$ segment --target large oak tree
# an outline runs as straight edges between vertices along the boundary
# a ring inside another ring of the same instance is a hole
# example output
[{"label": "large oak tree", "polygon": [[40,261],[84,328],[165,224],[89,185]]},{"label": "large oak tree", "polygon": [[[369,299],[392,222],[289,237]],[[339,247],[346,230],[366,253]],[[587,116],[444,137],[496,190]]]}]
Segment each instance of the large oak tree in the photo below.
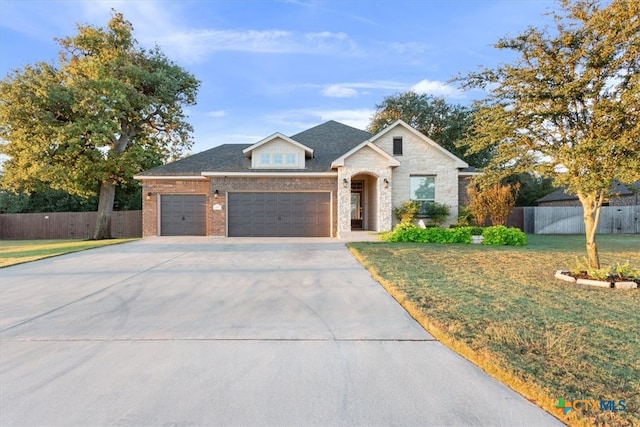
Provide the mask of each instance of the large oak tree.
[{"label": "large oak tree", "polygon": [[470,141],[476,151],[495,147],[495,155],[484,179],[531,171],[554,178],[554,185],[566,187],[567,192],[577,195],[583,207],[586,232],[586,247],[590,266],[599,269],[600,263],[596,243],[596,232],[601,207],[615,180],[629,184],[640,178],[640,3],[636,0],[613,0],[602,3],[595,0],[560,0],[558,11],[553,14],[554,28],[529,28],[518,36],[499,40],[495,47],[515,52],[519,58],[513,63],[471,74],[463,78],[463,86],[485,88],[490,95],[479,104],[474,117]]},{"label": "large oak tree", "polygon": [[43,184],[75,194],[89,196],[99,190],[98,217],[93,238],[98,239],[109,238],[116,186],[128,181],[160,154],[166,160],[180,156],[183,150],[191,146],[191,126],[186,121],[183,106],[194,104],[200,81],[168,59],[157,47],[149,50],[139,47],[132,34],[133,26],[115,11],[106,28],[79,26],[75,36],[57,40],[61,47],[58,64],[38,63],[12,72],[0,82],[0,152],[8,157],[4,164],[2,187],[16,191],[30,191]]}]

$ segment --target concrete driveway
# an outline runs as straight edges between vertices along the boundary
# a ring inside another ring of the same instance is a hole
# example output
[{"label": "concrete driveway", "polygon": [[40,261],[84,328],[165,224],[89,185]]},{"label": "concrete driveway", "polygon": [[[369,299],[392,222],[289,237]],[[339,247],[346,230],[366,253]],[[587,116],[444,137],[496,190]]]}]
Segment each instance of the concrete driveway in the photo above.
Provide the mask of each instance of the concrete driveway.
[{"label": "concrete driveway", "polygon": [[255,239],[155,238],[63,256],[0,270],[0,425],[237,425],[241,426],[472,425],[561,425],[552,417],[491,378],[426,334],[353,258],[342,243],[328,239]]}]

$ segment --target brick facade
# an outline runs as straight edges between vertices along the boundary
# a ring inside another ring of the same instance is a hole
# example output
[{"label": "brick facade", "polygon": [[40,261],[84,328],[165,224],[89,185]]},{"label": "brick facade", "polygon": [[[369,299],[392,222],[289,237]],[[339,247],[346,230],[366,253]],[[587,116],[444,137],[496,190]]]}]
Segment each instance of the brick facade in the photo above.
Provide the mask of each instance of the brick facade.
[{"label": "brick facade", "polygon": [[[163,194],[199,194],[207,196],[207,206],[210,206],[211,199],[208,180],[204,179],[200,180],[171,180],[164,179],[160,180],[143,180],[143,204],[142,208],[143,212],[142,223],[142,227],[143,237],[156,236],[160,235],[159,225],[160,197]],[[206,213],[207,235],[211,235],[209,209]]]},{"label": "brick facade", "polygon": [[467,191],[468,186],[472,177],[470,176],[458,176],[458,206],[468,206],[470,201]]},{"label": "brick facade", "polygon": [[213,202],[220,204],[222,209],[211,212],[211,236],[226,236],[226,192],[293,192],[318,191],[331,193],[332,236],[336,236],[337,230],[337,210],[336,177],[322,177],[316,178],[296,177],[210,177],[210,194],[214,194],[218,190],[218,198]]},{"label": "brick facade", "polygon": [[337,236],[337,212],[336,177],[307,178],[303,177],[285,177],[281,178],[271,177],[211,177],[205,180],[145,180],[143,188],[143,237],[160,235],[158,214],[160,210],[159,201],[162,194],[206,194],[206,232],[208,236],[226,236],[227,229],[226,220],[226,193],[231,192],[293,192],[318,191],[331,193],[332,215],[332,235]]}]

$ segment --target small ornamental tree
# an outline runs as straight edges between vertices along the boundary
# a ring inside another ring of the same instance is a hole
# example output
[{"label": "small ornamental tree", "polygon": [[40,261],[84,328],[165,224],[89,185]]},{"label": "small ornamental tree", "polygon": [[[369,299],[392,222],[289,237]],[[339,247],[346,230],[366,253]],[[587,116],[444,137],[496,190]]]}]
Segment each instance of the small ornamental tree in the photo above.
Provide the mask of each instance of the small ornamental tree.
[{"label": "small ornamental tree", "polygon": [[116,186],[131,181],[131,177],[159,158],[166,160],[177,157],[191,145],[190,135],[192,128],[185,120],[183,105],[194,105],[199,82],[190,74],[167,59],[158,48],[147,50],[140,48],[132,36],[133,26],[115,11],[106,29],[79,25],[77,35],[58,40],[62,48],[58,66],[40,62],[12,72],[0,82],[0,153],[8,157],[3,166],[2,187],[7,190],[32,192],[43,185],[86,197],[98,193],[98,216],[93,239],[109,238]]},{"label": "small ornamental tree", "polygon": [[492,225],[506,225],[507,218],[514,209],[520,185],[519,183],[502,185],[498,183],[492,185],[485,188],[476,183],[468,186],[467,191],[469,198],[469,207],[478,225],[482,226],[488,218]]},{"label": "small ornamental tree", "polygon": [[602,2],[595,0],[559,0],[560,9],[553,16],[556,24],[553,30],[530,28],[515,37],[501,39],[495,47],[512,51],[519,55],[519,59],[510,64],[493,69],[485,69],[461,79],[464,87],[486,89],[490,96],[477,104],[468,141],[474,152],[493,147],[495,155],[484,172],[501,177],[515,173],[532,172],[554,179],[554,186],[564,186],[567,192],[578,196],[583,208],[588,259],[591,267],[600,268],[600,263],[596,243],[596,233],[601,207],[615,181],[630,185],[640,178],[640,2],[636,0],[613,0]]}]

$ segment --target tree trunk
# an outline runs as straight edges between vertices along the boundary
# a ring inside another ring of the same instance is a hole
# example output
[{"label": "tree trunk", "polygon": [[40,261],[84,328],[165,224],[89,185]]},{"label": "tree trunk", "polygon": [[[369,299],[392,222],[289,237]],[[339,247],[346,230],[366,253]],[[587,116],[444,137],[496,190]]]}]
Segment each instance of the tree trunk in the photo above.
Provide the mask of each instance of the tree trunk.
[{"label": "tree trunk", "polygon": [[106,182],[102,182],[100,188],[98,211],[95,231],[93,237],[94,240],[108,239],[111,238],[111,224],[113,208],[115,196],[115,183],[108,181]]},{"label": "tree trunk", "polygon": [[578,196],[582,204],[584,217],[586,240],[586,247],[588,262],[591,268],[600,269],[600,262],[596,242],[596,232],[599,221],[601,207],[604,197],[604,192],[594,192],[590,194],[579,193]]}]

